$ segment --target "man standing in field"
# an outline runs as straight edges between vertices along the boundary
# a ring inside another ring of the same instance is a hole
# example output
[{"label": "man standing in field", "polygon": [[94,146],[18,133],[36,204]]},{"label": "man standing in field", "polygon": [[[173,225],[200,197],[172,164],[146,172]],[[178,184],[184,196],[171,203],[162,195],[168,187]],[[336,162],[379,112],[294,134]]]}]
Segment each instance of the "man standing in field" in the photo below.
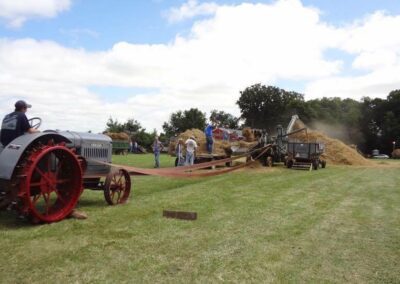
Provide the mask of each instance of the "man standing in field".
[{"label": "man standing in field", "polygon": [[194,137],[192,135],[190,138],[186,140],[185,145],[186,143],[186,160],[185,165],[193,165],[194,163],[194,157],[196,148],[198,147]]},{"label": "man standing in field", "polygon": [[206,147],[209,154],[212,154],[213,146],[213,129],[215,128],[214,123],[211,124],[211,123],[207,125],[204,131],[205,132],[206,140]]},{"label": "man standing in field", "polygon": [[158,136],[155,136],[155,139],[152,146],[155,158],[155,164],[154,168],[159,168],[160,166],[160,160],[159,162],[160,154],[161,150],[164,148],[162,144],[159,140]]}]

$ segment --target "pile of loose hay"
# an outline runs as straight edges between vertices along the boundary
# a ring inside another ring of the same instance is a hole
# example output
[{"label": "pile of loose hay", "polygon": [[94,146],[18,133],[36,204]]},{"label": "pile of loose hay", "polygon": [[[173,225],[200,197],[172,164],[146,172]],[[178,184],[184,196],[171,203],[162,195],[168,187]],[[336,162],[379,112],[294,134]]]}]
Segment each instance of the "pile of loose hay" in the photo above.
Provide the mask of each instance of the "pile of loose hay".
[{"label": "pile of loose hay", "polygon": [[400,149],[395,149],[392,153],[392,158],[399,159],[400,157]]},{"label": "pile of loose hay", "polygon": [[[204,132],[198,129],[190,129],[180,134],[175,141],[169,143],[169,154],[174,155],[175,153],[175,146],[179,139],[183,139],[184,142],[192,136],[194,137],[196,142],[198,145],[197,154],[208,154],[206,147],[206,138]],[[258,142],[247,142],[243,141],[233,142],[232,143],[228,141],[214,139],[213,150],[213,154],[222,155],[229,155],[232,153],[231,146],[235,145],[244,148],[251,148],[255,146]]]},{"label": "pile of loose hay", "polygon": [[129,141],[129,135],[123,132],[117,133],[107,132],[109,133],[105,133],[105,135],[109,136],[112,140],[118,140]]},{"label": "pile of loose hay", "polygon": [[255,141],[255,137],[253,132],[250,127],[245,127],[244,129],[243,127],[242,134],[246,142],[251,142]]},{"label": "pile of loose hay", "polygon": [[[307,133],[304,131],[288,136],[290,141],[313,142],[319,142],[325,144],[325,151],[321,158],[325,159],[329,164],[346,165],[352,165],[367,166],[372,164],[372,162],[368,160],[358,153],[356,149],[352,148],[345,144],[340,140],[329,137],[323,133],[313,130],[307,129]],[[293,130],[300,129],[305,127],[304,123],[299,120],[295,124]]]}]

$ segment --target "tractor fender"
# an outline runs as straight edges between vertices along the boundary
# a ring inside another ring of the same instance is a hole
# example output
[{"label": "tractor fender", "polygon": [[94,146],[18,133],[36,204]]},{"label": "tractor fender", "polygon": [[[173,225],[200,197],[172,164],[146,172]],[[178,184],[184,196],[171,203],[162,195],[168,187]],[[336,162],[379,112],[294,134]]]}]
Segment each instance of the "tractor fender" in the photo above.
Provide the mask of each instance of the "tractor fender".
[{"label": "tractor fender", "polygon": [[9,144],[8,144],[0,154],[0,179],[11,180],[15,169],[18,163],[26,150],[30,145],[41,142],[45,144],[51,139],[53,139],[55,143],[59,143],[63,142],[67,143],[71,143],[71,141],[65,137],[55,132],[39,132],[37,133],[29,134],[25,134],[15,139]]}]

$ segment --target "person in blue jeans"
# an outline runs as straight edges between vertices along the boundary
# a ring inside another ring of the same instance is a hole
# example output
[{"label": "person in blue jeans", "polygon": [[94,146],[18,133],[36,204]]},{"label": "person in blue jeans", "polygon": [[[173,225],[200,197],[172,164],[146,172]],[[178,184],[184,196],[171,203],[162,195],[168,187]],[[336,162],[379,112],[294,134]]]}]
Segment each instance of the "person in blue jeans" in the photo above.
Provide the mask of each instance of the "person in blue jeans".
[{"label": "person in blue jeans", "polygon": [[213,146],[213,129],[216,127],[212,124],[208,124],[204,130],[206,138],[206,147],[209,154],[212,154]]},{"label": "person in blue jeans", "polygon": [[162,144],[159,140],[158,136],[155,136],[155,139],[152,146],[155,158],[155,164],[154,168],[159,168],[160,166],[160,160],[159,162],[160,154],[161,150],[164,148]]},{"label": "person in blue jeans", "polygon": [[193,165],[194,163],[195,155],[195,151],[198,146],[193,136],[192,136],[188,139],[187,139],[185,143],[186,147],[186,158],[185,165]]}]

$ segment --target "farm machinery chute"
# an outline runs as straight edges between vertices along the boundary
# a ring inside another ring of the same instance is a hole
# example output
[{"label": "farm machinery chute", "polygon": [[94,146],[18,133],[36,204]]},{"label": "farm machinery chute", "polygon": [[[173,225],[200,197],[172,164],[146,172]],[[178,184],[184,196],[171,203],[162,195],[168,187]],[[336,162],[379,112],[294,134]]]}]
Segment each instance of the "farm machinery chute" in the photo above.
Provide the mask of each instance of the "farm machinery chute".
[{"label": "farm machinery chute", "polygon": [[[110,166],[92,162],[92,159],[111,163],[112,140],[107,136],[100,134],[82,133],[66,131],[46,131],[32,134],[26,134],[14,139],[11,143],[0,149],[0,209],[10,208],[15,209],[22,215],[27,217],[34,222],[40,222],[49,223],[58,221],[67,217],[75,207],[84,188],[104,191],[106,201],[111,205],[125,203],[129,197],[131,186],[130,175],[123,169],[112,171]],[[38,129],[41,120],[35,125]],[[105,182],[101,181],[105,176]]]}]

